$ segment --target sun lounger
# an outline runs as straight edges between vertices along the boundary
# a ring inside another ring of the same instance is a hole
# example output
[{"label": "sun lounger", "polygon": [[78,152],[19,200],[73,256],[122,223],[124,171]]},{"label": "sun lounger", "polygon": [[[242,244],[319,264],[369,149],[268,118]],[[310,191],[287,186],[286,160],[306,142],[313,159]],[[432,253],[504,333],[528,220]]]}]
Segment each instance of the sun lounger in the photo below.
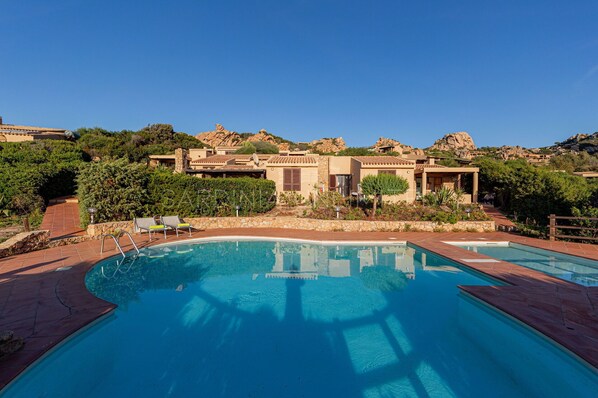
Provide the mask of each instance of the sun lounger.
[{"label": "sun lounger", "polygon": [[191,236],[191,225],[185,222],[177,216],[162,216],[161,219],[162,224],[169,228],[174,229],[178,238],[179,234],[179,228],[184,230],[188,228],[189,236]]},{"label": "sun lounger", "polygon": [[160,232],[164,232],[164,237],[166,240],[166,234],[167,226],[157,223],[154,218],[135,218],[134,223],[136,230],[141,231],[139,232],[147,231],[149,235],[149,240],[152,241],[152,233]]}]

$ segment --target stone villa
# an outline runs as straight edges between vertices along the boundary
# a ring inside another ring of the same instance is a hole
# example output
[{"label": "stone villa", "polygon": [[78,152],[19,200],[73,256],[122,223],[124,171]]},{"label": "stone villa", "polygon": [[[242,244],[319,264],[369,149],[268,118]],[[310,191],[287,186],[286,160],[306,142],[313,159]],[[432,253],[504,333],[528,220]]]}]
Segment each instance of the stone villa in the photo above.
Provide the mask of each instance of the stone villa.
[{"label": "stone villa", "polygon": [[282,151],[278,154],[261,154],[245,155],[233,153],[241,147],[216,147],[212,149],[177,149],[173,155],[150,155],[150,166],[162,165],[173,168],[176,172],[185,173],[201,178],[228,177],[243,177],[266,178],[275,181],[277,192],[296,191],[306,198],[318,191],[336,191],[345,197],[360,194],[360,182],[365,176],[386,173],[404,177],[409,183],[409,191],[392,199],[412,202],[429,192],[434,192],[443,187],[454,189],[459,188],[467,191],[463,198],[464,203],[477,203],[479,169],[475,167],[447,167],[436,164],[434,158],[424,156],[407,158],[391,156],[328,156],[312,154],[305,151]]},{"label": "stone villa", "polygon": [[39,127],[5,124],[3,122],[2,117],[0,117],[0,142],[18,142],[31,141],[43,139],[63,140],[67,138],[66,134],[67,130],[63,129]]}]

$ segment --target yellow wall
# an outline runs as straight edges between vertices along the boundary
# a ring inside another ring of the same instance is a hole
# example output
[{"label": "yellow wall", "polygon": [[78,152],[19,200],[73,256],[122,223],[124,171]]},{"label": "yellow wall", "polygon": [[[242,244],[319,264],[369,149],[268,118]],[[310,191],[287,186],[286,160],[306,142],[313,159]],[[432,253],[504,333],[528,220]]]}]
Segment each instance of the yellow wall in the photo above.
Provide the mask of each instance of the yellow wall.
[{"label": "yellow wall", "polygon": [[416,194],[415,195],[416,189],[415,177],[413,168],[403,169],[398,169],[394,167],[388,167],[377,166],[370,168],[361,168],[359,182],[365,177],[369,175],[378,175],[380,170],[396,170],[396,175],[403,178],[407,180],[409,184],[409,188],[405,194],[389,196],[384,196],[383,199],[384,201],[395,202],[401,201],[412,202],[415,200]]},{"label": "yellow wall", "polygon": [[[33,141],[34,137],[30,135],[20,134],[14,134],[4,133],[0,132],[0,142],[18,142]],[[3,135],[5,139],[1,139]]]},{"label": "yellow wall", "polygon": [[317,165],[309,166],[273,166],[271,165],[266,168],[266,178],[275,182],[276,186],[276,190],[278,194],[284,192],[283,187],[283,170],[286,168],[301,168],[301,191],[298,192],[307,200],[309,197],[310,193],[315,193],[317,188],[313,187],[318,183],[318,169]]},{"label": "yellow wall", "polygon": [[351,174],[351,170],[352,158],[349,156],[330,156],[329,170],[329,174],[333,175],[342,174]]}]

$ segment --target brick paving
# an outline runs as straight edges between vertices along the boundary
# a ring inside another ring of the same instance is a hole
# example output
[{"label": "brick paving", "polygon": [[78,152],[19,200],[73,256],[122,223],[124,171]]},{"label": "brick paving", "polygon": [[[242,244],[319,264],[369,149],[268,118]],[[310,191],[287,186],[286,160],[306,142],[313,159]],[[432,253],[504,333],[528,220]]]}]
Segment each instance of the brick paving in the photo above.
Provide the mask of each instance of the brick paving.
[{"label": "brick paving", "polygon": [[[487,258],[481,254],[471,252],[442,242],[447,241],[510,241],[598,260],[598,245],[544,241],[501,232],[483,233],[418,233],[374,232],[368,233],[263,229],[225,229],[194,232],[193,238],[220,236],[255,236],[310,239],[316,241],[334,240],[387,241],[404,240],[507,283],[503,286],[461,286],[463,291],[490,304],[550,337],[594,366],[598,368],[598,288],[589,288],[557,279],[542,273],[505,262],[491,263],[467,263],[462,258]],[[95,240],[0,259],[0,330],[8,329],[25,338],[26,344],[24,349],[0,363],[0,389],[47,351],[75,332],[112,311],[116,306],[92,295],[86,288],[84,282],[85,273],[97,262],[116,253],[113,249],[103,256],[99,254],[100,242]],[[140,247],[148,246],[147,235],[134,237]],[[167,241],[186,240],[186,237],[177,238],[170,234]],[[133,248],[122,239],[124,250]],[[164,243],[164,239],[157,239],[152,244]]]},{"label": "brick paving", "polygon": [[516,225],[502,213],[498,209],[493,206],[488,205],[484,205],[483,208],[486,213],[492,218],[495,223],[497,229],[504,231],[513,231],[516,229]]},{"label": "brick paving", "polygon": [[56,203],[52,203],[48,206],[44,215],[40,229],[49,230],[51,239],[61,239],[69,237],[80,236],[85,234],[85,231],[80,227],[79,211],[78,204],[74,198],[64,198]]}]

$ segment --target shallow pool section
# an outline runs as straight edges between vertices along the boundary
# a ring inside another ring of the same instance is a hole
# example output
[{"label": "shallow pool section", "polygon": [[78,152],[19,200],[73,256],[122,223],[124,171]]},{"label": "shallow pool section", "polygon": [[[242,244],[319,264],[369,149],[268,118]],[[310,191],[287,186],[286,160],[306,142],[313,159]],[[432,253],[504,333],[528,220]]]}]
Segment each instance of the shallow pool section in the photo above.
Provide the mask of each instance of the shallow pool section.
[{"label": "shallow pool section", "polygon": [[536,270],[553,276],[557,278],[565,280],[586,286],[598,286],[598,261],[591,260],[578,257],[509,242],[470,242],[466,243],[454,242],[445,242],[447,243],[461,247],[471,251],[483,254],[493,258]]},{"label": "shallow pool section", "polygon": [[60,346],[7,388],[1,397],[281,397],[467,397],[593,396],[598,389],[598,376],[581,362],[531,331],[459,292],[458,285],[486,285],[496,283],[467,272],[447,260],[405,245],[329,245],[274,241],[225,241],[173,245],[143,249],[140,257],[122,263],[111,257],[96,266],[87,276],[87,287],[96,295],[119,305],[113,314]]}]

